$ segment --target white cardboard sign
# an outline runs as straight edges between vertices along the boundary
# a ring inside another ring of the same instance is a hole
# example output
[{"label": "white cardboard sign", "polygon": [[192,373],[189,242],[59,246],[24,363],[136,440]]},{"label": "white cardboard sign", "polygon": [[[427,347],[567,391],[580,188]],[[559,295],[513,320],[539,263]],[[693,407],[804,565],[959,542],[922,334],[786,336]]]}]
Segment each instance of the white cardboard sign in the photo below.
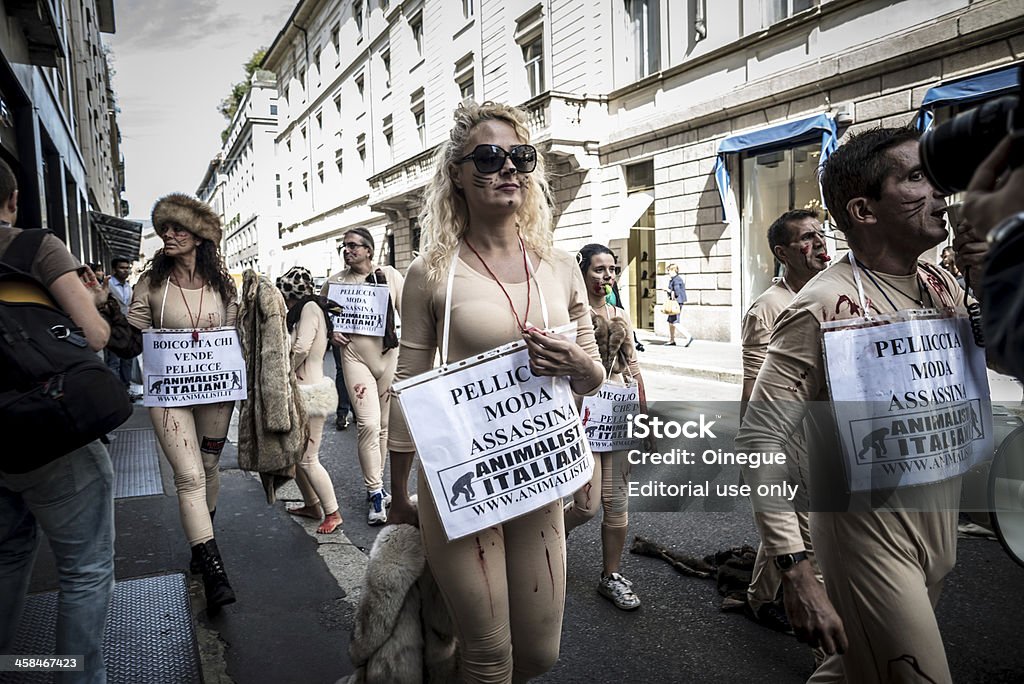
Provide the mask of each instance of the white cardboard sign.
[{"label": "white cardboard sign", "polygon": [[385,333],[390,290],[388,285],[367,283],[357,284],[329,283],[328,290],[328,298],[341,305],[342,311],[341,316],[332,316],[334,332],[361,334],[369,336],[383,337]]},{"label": "white cardboard sign", "polygon": [[823,325],[823,340],[827,374],[850,491],[884,490],[939,482],[961,475],[993,453],[992,411],[983,349],[976,345],[967,317],[916,316],[910,311],[908,316],[892,316],[866,324],[860,319]]},{"label": "white cardboard sign", "polygon": [[596,452],[605,452],[639,448],[641,439],[628,437],[629,416],[640,413],[639,388],[636,384],[625,386],[605,383],[596,395],[584,397],[582,405],[582,424],[592,450]]},{"label": "white cardboard sign", "polygon": [[192,331],[152,329],[143,331],[143,380],[144,406],[151,407],[185,406],[243,400],[247,398],[247,384],[246,371],[237,329],[225,327],[199,330],[198,339],[193,339]]},{"label": "white cardboard sign", "polygon": [[533,376],[530,370],[528,353],[523,342],[518,341],[479,356],[395,384],[394,389],[410,431],[448,540],[456,539],[522,515],[571,494],[591,480],[594,459],[582,427],[568,379]]}]

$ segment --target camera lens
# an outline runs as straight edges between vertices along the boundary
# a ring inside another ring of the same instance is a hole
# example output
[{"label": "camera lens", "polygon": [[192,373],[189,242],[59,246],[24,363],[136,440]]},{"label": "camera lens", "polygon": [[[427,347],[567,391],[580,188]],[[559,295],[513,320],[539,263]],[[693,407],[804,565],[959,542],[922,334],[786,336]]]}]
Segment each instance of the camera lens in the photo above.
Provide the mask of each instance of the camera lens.
[{"label": "camera lens", "polygon": [[1010,117],[1016,108],[1019,100],[1013,96],[1006,96],[983,104],[925,132],[920,141],[920,154],[925,175],[936,189],[946,195],[966,189],[976,169],[1010,130]]}]

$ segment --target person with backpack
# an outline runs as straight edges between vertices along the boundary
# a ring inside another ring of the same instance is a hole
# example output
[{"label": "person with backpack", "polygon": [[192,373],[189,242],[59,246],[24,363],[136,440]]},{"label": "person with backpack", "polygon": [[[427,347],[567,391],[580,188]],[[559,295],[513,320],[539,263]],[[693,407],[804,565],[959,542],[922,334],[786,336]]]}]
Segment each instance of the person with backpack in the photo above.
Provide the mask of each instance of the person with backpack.
[{"label": "person with backpack", "polygon": [[[97,438],[127,418],[131,410],[126,397],[104,396],[104,391],[120,383],[94,353],[105,348],[111,329],[97,308],[106,302],[106,291],[97,287],[90,293],[78,275],[81,264],[50,231],[15,229],[18,206],[17,180],[11,168],[0,159],[0,326],[4,330],[0,361],[0,411],[5,428],[11,419],[20,426],[4,433],[15,443],[7,444],[0,459],[0,653],[10,654],[24,605],[41,527],[55,556],[60,583],[55,655],[82,658],[80,671],[63,673],[63,682],[106,682],[102,648],[105,620],[114,583],[113,543],[114,537],[113,472],[109,454]],[[61,414],[84,418],[74,428],[54,417]]]},{"label": "person with backpack", "polygon": [[[134,288],[128,316],[129,323],[139,331],[152,328],[190,331],[194,340],[201,339],[203,329],[235,326],[237,313],[236,288],[224,265],[219,249],[222,233],[220,219],[209,205],[189,195],[173,192],[158,200],[152,211],[152,223],[164,246],[152,258]],[[219,459],[224,446],[234,403],[225,402],[149,408],[158,441],[174,472],[182,524],[192,552],[191,572],[202,574],[208,612],[213,613],[235,600],[214,535],[212,523],[219,491]]]}]

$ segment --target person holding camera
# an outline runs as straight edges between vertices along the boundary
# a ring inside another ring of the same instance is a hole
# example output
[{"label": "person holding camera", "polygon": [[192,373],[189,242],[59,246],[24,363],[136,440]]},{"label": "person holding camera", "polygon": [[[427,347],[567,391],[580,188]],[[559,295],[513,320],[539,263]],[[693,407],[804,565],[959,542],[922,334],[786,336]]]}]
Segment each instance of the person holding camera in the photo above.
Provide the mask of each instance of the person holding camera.
[{"label": "person holding camera", "polygon": [[954,242],[960,264],[984,303],[982,322],[988,353],[998,360],[1000,366],[1024,381],[1024,291],[1019,287],[1024,280],[1024,165],[1010,168],[1014,144],[1021,147],[1022,139],[1010,135],[1002,141],[976,170],[968,187],[963,207],[964,220],[957,226],[957,236]]}]

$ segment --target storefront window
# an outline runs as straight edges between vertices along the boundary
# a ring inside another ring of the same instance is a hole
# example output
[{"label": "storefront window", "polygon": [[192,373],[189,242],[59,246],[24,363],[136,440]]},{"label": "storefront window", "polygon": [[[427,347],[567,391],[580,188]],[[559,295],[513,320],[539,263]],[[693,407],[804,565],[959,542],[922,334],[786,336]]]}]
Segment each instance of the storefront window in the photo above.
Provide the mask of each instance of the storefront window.
[{"label": "storefront window", "polygon": [[822,210],[817,175],[821,152],[821,143],[815,142],[786,149],[746,153],[742,159],[742,267],[741,280],[743,310],[771,284],[771,279],[778,274],[779,267],[768,246],[767,231],[772,222],[785,211],[798,208]]}]

